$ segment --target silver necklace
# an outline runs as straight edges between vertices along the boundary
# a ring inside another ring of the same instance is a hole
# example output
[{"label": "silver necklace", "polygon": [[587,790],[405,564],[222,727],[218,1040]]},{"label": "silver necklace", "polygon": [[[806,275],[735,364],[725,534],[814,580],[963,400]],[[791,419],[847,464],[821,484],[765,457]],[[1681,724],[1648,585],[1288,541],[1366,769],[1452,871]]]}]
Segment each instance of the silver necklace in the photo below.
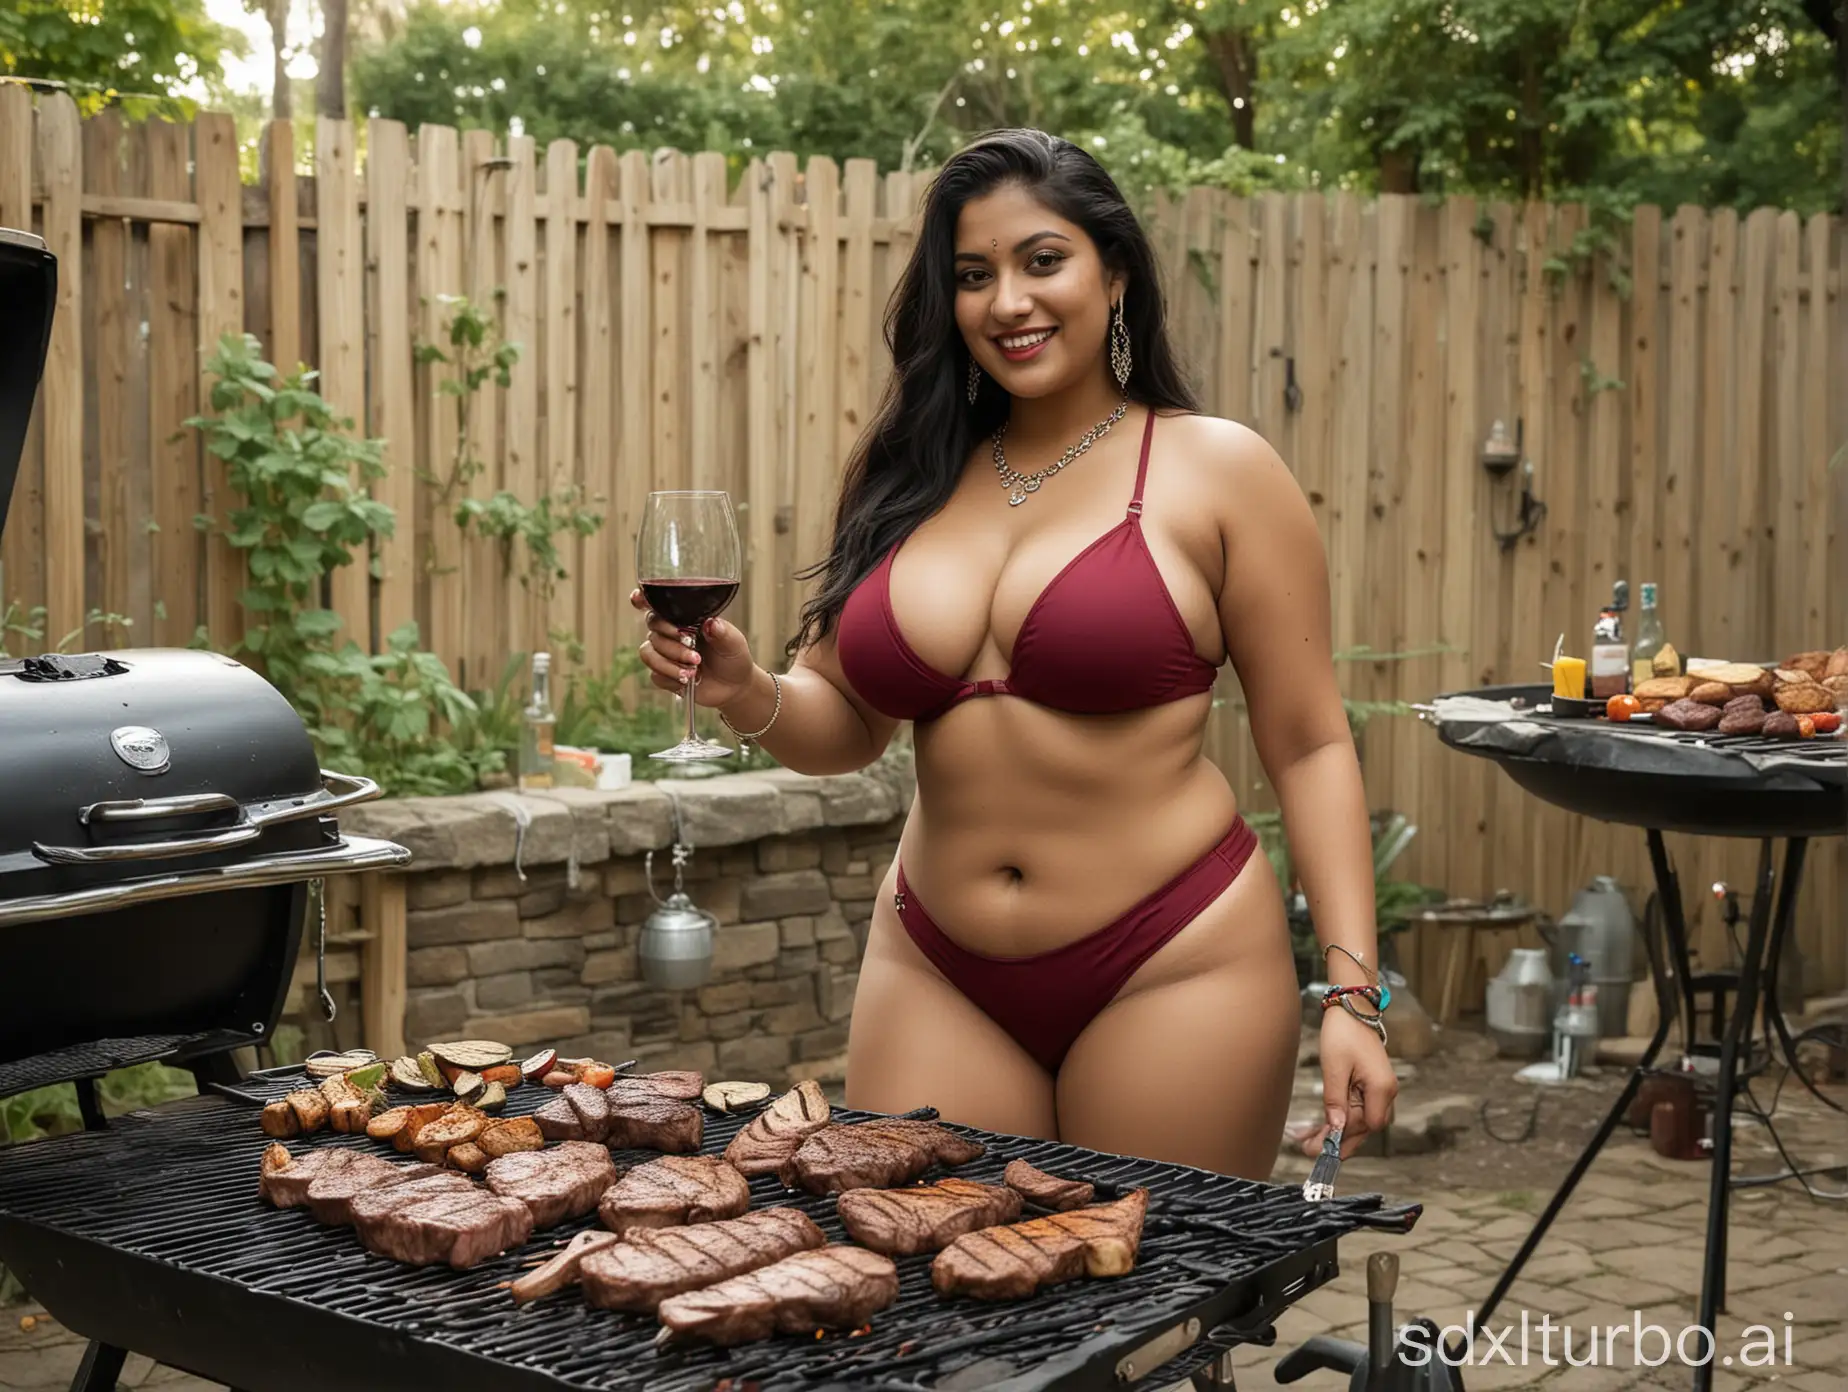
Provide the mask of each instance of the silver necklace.
[{"label": "silver necklace", "polygon": [[1008,422],[1003,421],[992,437],[992,458],[1002,486],[1010,490],[1008,501],[1010,506],[1019,506],[1046,481],[1087,451],[1126,415],[1128,401],[1126,395],[1109,416],[1089,429],[1052,464],[1031,474],[1022,474],[1007,465],[1003,447],[1003,436]]}]

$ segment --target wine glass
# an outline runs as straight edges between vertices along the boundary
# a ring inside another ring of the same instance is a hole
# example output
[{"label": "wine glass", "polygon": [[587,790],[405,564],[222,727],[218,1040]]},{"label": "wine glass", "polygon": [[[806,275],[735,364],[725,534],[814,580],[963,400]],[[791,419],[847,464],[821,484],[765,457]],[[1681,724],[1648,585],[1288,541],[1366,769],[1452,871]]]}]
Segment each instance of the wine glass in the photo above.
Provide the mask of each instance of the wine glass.
[{"label": "wine glass", "polygon": [[[729,494],[720,490],[653,491],[646,499],[637,541],[637,563],[640,587],[652,611],[678,627],[687,646],[696,648],[702,623],[722,612],[734,600],[740,585],[740,544]],[[650,756],[662,761],[691,762],[729,758],[733,751],[725,745],[701,738],[696,729],[698,665],[694,664],[683,697],[686,710],[686,735],[677,745]]]}]

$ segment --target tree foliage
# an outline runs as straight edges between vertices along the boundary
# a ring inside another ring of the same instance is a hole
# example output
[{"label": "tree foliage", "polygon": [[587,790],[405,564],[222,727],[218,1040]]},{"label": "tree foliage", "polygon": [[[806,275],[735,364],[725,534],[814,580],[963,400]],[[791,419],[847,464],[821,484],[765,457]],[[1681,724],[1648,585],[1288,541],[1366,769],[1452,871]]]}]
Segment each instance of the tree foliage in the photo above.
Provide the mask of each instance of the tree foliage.
[{"label": "tree foliage", "polygon": [[1087,143],[1127,185],[1207,183],[1237,189],[1314,184],[1505,197],[1607,195],[1622,200],[1785,205],[1807,210],[1839,204],[1843,105],[1836,47],[1816,19],[1822,0],[1252,0],[1165,0],[1135,8],[1110,0],[818,0],[802,9],[763,0],[520,0],[479,8],[425,2],[391,41],[362,51],[354,68],[358,106],[410,122],[437,121],[629,147],[721,150],[740,160],[764,148],[876,159],[886,168],[939,161],[972,133],[999,124],[1035,124]]},{"label": "tree foliage", "polygon": [[196,79],[217,79],[223,54],[242,50],[242,38],[209,20],[203,0],[5,0],[0,5],[0,72],[66,83],[86,112],[117,99],[135,108],[147,107],[150,98],[163,105]]}]

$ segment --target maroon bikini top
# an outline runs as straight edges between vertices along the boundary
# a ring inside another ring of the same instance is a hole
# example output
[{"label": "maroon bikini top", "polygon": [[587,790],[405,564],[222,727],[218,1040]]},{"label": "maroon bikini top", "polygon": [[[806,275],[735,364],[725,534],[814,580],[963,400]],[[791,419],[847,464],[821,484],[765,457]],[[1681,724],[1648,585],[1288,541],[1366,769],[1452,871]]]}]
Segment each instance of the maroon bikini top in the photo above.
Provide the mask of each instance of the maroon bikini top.
[{"label": "maroon bikini top", "polygon": [[1007,678],[971,681],[946,675],[925,663],[906,641],[895,619],[889,574],[902,540],[849,596],[840,617],[836,644],[843,673],[861,698],[891,719],[932,721],[967,698],[1008,694],[1060,711],[1077,714],[1106,714],[1140,710],[1210,690],[1217,669],[1196,653],[1191,635],[1163,580],[1141,530],[1142,496],[1154,423],[1152,410],[1145,427],[1134,492],[1125,519],[1074,557],[1041,592],[1020,628]]}]

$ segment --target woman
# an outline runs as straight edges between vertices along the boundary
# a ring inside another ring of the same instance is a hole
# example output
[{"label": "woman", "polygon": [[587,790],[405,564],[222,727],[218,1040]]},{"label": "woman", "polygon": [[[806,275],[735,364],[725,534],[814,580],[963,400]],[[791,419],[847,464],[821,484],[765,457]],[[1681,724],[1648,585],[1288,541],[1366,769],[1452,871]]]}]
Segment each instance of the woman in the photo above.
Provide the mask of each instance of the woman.
[{"label": "woman", "polygon": [[[1301,1011],[1279,888],[1220,771],[1201,754],[1216,668],[1232,661],[1336,983],[1364,985],[1376,956],[1369,830],[1360,775],[1333,672],[1324,556],[1313,518],[1289,471],[1256,433],[1197,413],[1169,346],[1151,246],[1111,179],[1084,150],[1035,130],[991,133],[952,157],[934,182],[887,325],[896,370],[884,406],[847,468],[831,548],[780,677],[757,666],[734,625],[712,621],[697,652],[654,615],[642,653],[657,686],[674,691],[698,663],[698,698],[789,768],[819,774],[860,769],[881,755],[901,719],[915,721],[917,795],[876,903],[850,1023],[848,1103],[890,1113],[930,1104],[952,1121],[1260,1178],[1269,1175],[1287,1113]],[[1345,1151],[1385,1121],[1395,1085],[1381,1040],[1356,1011],[1324,1010],[1321,1045],[1328,1125],[1345,1128]]]}]

